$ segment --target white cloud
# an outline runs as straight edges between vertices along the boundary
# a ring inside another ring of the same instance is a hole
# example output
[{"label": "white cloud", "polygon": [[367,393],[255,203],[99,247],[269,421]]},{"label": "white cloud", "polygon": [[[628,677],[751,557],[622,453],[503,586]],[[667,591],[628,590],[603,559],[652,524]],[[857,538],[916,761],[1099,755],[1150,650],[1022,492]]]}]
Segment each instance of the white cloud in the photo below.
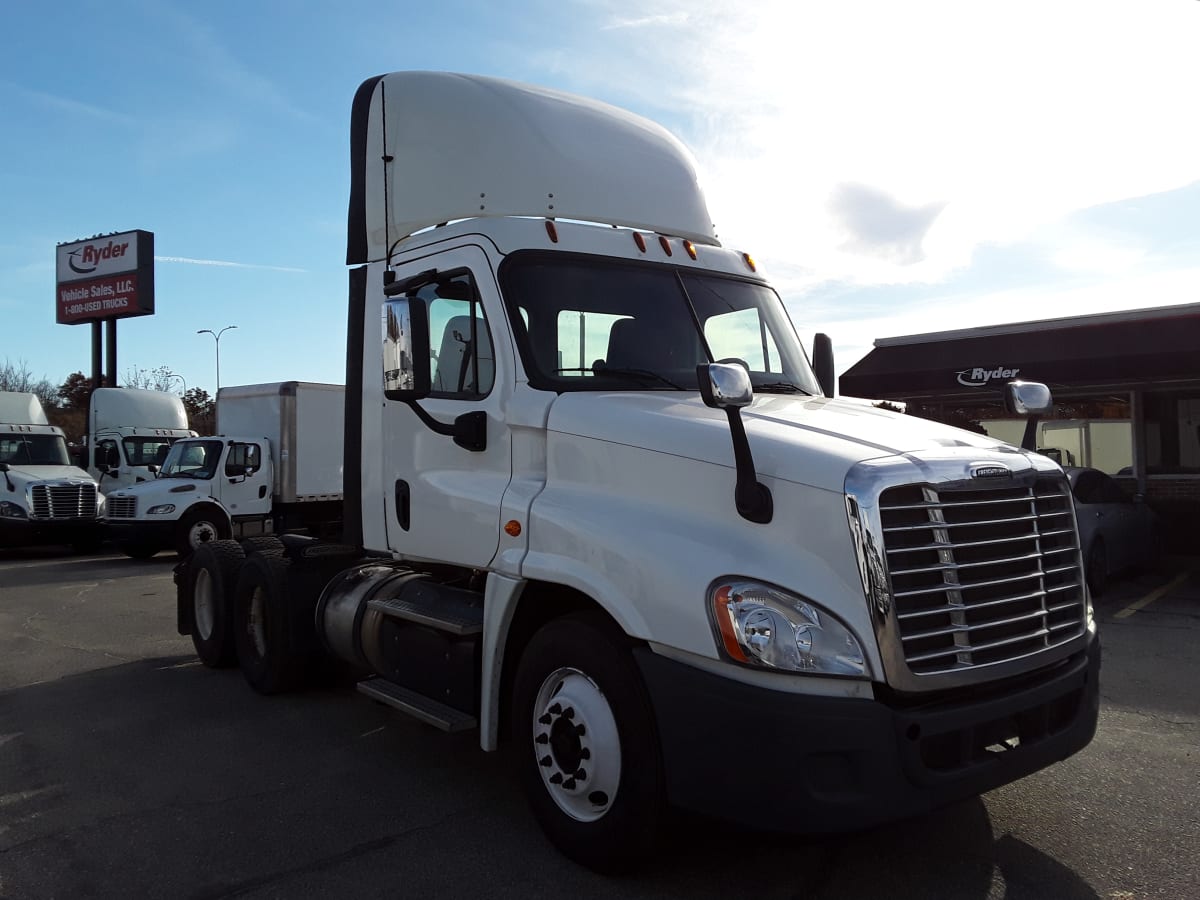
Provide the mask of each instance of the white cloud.
[{"label": "white cloud", "polygon": [[[790,257],[815,271],[817,278],[881,284],[941,281],[968,263],[979,244],[1023,241],[1079,209],[1176,188],[1200,179],[1200,133],[1191,114],[1200,65],[1194,46],[1200,3],[1108,0],[1020,0],[1000,5],[928,0],[841,3],[753,0],[740,3],[661,0],[654,28],[627,29],[604,66],[576,68],[573,78],[590,92],[623,93],[672,111],[702,166],[709,202],[723,241],[765,256]],[[848,241],[835,202],[845,185],[859,185],[896,209],[941,210],[918,238],[882,254],[868,242]],[[610,3],[604,25],[628,23],[628,4]]]}]

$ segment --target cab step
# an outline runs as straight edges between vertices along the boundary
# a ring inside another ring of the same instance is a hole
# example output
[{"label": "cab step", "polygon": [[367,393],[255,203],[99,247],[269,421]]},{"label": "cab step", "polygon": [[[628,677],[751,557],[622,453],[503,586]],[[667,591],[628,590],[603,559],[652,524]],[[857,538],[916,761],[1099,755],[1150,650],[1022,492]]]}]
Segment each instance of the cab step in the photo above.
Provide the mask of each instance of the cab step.
[{"label": "cab step", "polygon": [[452,733],[470,730],[478,726],[477,719],[471,715],[381,678],[371,678],[357,683],[357,690],[372,699],[394,708],[441,730]]},{"label": "cab step", "polygon": [[468,636],[481,634],[483,626],[483,608],[478,602],[481,595],[465,590],[448,587],[425,581],[415,581],[407,584],[397,597],[384,599],[378,598],[368,601],[368,607],[384,615],[419,623],[458,636]]}]

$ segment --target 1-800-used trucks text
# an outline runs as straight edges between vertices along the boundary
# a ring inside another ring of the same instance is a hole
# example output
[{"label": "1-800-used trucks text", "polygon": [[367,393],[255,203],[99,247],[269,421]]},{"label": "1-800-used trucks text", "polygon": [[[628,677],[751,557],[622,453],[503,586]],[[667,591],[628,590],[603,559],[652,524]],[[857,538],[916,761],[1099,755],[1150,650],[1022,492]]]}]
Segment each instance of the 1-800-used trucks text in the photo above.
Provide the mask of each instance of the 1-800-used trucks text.
[{"label": "1-800-used trucks text", "polygon": [[[1100,652],[1066,480],[1053,461],[995,440],[834,397],[828,341],[818,342],[811,366],[779,298],[751,256],[719,245],[688,151],[658,125],[598,102],[496,79],[406,71],[363,83],[352,107],[344,514],[341,540],[211,541],[177,570],[179,624],[208,666],[238,663],[253,688],[268,694],[310,683],[331,656],[361,673],[360,692],[444,730],[476,729],[484,751],[509,743],[535,817],[563,853],[597,870],[614,871],[647,857],[672,804],[766,830],[837,832],[910,815],[1002,785],[1073,754],[1090,741],[1097,723]],[[1044,412],[1050,401],[1044,386],[1016,383],[1005,390],[1015,412]]]}]

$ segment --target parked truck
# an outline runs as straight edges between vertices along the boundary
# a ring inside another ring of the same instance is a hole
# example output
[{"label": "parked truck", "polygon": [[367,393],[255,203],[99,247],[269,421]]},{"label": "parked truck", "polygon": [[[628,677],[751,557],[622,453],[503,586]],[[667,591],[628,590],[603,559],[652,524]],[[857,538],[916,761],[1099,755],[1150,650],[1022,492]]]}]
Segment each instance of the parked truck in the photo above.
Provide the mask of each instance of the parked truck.
[{"label": "parked truck", "polygon": [[66,543],[81,551],[95,550],[102,542],[102,519],[104,499],[94,478],[70,462],[63,430],[50,424],[37,394],[22,392],[0,392],[0,547]]},{"label": "parked truck", "polygon": [[343,386],[293,381],[221,388],[216,399],[217,436],[181,438],[172,443],[155,478],[108,494],[107,511],[109,536],[125,554],[145,559],[171,547],[184,557],[206,541],[298,530],[320,535],[339,528],[342,510],[342,428],[344,392]]},{"label": "parked truck", "polygon": [[89,403],[88,432],[86,439],[87,469],[103,490],[108,493],[153,479],[164,461],[171,444],[181,438],[198,436],[188,425],[187,415],[181,398],[168,392],[131,388],[97,388],[92,394]]},{"label": "parked truck", "polygon": [[[660,126],[605,104],[508,81],[444,73],[403,72],[370,79],[359,88],[352,111],[344,518],[341,540],[210,541],[176,571],[179,625],[209,667],[238,663],[251,687],[267,695],[311,682],[334,658],[362,675],[359,692],[446,731],[476,729],[484,752],[509,744],[535,817],[567,856],[600,871],[616,871],[649,855],[671,805],[758,829],[831,833],[904,817],[989,790],[1069,756],[1089,743],[1097,723],[1100,652],[1067,482],[1052,460],[999,441],[833,396],[830,342],[820,341],[811,365],[779,298],[750,255],[720,246],[689,153]],[[1049,409],[1045,386],[1013,384],[1005,390],[1017,413]]]}]

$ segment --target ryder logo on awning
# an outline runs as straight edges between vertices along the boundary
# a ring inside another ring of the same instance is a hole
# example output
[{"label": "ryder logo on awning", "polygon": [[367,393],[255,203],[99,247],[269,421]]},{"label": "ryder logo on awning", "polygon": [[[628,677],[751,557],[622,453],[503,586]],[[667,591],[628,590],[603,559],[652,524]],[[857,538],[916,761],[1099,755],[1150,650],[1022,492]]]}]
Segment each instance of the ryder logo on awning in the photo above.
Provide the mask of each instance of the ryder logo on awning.
[{"label": "ryder logo on awning", "polygon": [[964,386],[973,387],[985,387],[993,380],[1005,380],[1017,377],[1020,368],[1006,368],[1001,366],[991,369],[979,367],[963,370],[956,373],[958,382]]}]

